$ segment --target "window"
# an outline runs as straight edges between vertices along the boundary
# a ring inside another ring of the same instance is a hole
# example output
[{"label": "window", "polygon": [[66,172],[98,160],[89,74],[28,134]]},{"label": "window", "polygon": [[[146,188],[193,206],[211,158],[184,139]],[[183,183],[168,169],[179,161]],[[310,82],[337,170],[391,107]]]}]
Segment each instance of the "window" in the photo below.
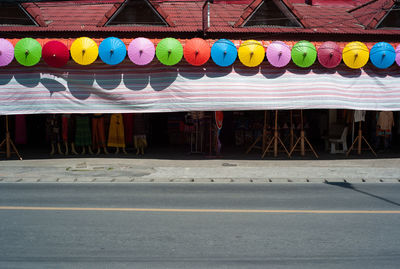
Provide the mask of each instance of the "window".
[{"label": "window", "polygon": [[131,1],[125,1],[106,24],[108,26],[113,26],[118,25],[123,26],[130,25],[153,26],[168,26],[164,19],[162,17],[147,0],[135,0]]},{"label": "window", "polygon": [[269,0],[261,2],[262,3],[242,26],[246,27],[288,27],[302,27],[302,26],[288,8],[279,0]]},{"label": "window", "polygon": [[36,22],[35,22],[27,12],[20,4],[14,3],[0,3],[0,25],[3,26],[28,25],[37,26]]},{"label": "window", "polygon": [[400,28],[400,4],[396,3],[398,4],[394,4],[390,10],[380,23],[378,24],[376,28]]}]

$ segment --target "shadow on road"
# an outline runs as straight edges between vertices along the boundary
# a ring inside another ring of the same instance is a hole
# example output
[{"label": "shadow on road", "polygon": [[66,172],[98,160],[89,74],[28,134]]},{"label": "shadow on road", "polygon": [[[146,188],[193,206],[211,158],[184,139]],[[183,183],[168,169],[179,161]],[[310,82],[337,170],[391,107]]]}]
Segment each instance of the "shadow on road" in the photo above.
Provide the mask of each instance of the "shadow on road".
[{"label": "shadow on road", "polygon": [[383,201],[397,206],[400,206],[400,204],[398,203],[382,197],[380,196],[374,195],[374,194],[363,191],[356,188],[351,184],[347,182],[325,182],[325,184],[336,186],[349,189],[369,196]]}]

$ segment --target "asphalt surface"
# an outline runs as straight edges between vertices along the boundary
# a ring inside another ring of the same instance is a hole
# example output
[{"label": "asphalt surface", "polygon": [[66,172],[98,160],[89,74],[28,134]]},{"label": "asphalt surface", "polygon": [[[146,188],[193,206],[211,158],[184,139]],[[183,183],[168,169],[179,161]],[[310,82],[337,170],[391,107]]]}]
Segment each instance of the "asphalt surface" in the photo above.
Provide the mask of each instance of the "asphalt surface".
[{"label": "asphalt surface", "polygon": [[311,183],[271,184],[181,184],[177,183],[157,184],[146,183],[128,184],[84,184],[48,184],[2,183],[0,187],[0,268],[267,268],[397,268],[400,263],[400,232],[398,228],[400,221],[400,184],[351,184],[347,183],[315,184]]}]

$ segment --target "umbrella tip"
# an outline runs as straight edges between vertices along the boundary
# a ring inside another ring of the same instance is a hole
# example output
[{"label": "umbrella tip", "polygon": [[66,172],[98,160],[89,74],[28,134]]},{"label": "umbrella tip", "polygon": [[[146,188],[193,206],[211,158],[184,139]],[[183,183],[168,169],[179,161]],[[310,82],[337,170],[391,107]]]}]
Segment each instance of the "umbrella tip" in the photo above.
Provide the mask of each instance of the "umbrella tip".
[{"label": "umbrella tip", "polygon": [[168,50],[169,55],[172,51],[172,49],[168,49]]},{"label": "umbrella tip", "polygon": [[56,57],[56,54],[53,54],[52,57]]},{"label": "umbrella tip", "polygon": [[29,54],[29,50],[26,50],[25,53],[25,55],[28,55]]},{"label": "umbrella tip", "polygon": [[112,50],[111,48],[110,53],[113,54],[114,52],[113,48]]},{"label": "umbrella tip", "polygon": [[307,52],[304,52],[303,55],[303,57],[306,57],[307,56]]},{"label": "umbrella tip", "polygon": [[281,52],[283,51],[279,51],[278,56],[281,57],[283,53]]},{"label": "umbrella tip", "polygon": [[199,52],[197,49],[195,52],[196,55],[200,53]]},{"label": "umbrella tip", "polygon": [[87,51],[85,49],[82,49],[82,54],[83,54]]},{"label": "umbrella tip", "polygon": [[333,52],[329,52],[331,53],[329,55],[331,59],[333,56]]}]

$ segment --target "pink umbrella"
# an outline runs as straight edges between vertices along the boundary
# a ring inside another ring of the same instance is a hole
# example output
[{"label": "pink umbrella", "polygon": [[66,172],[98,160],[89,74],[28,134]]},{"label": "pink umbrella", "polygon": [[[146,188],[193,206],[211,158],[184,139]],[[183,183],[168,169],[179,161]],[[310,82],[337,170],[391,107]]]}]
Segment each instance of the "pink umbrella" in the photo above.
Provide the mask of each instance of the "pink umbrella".
[{"label": "pink umbrella", "polygon": [[267,48],[266,54],[267,58],[271,65],[275,66],[276,67],[283,67],[287,65],[290,62],[291,58],[291,51],[289,46],[283,42],[279,41],[273,41]]},{"label": "pink umbrella", "polygon": [[150,40],[146,38],[137,38],[133,40],[132,41],[128,48],[128,55],[131,61],[136,64],[139,65],[145,65],[149,63],[153,60],[155,53],[155,47],[151,40]]},{"label": "pink umbrella", "polygon": [[399,44],[396,48],[396,56],[395,60],[398,66],[399,65],[400,67],[400,46]]},{"label": "pink umbrella", "polygon": [[14,57],[14,47],[8,40],[1,38],[0,39],[0,66],[6,66],[9,64],[10,64]]},{"label": "pink umbrella", "polygon": [[333,68],[337,67],[340,63],[342,59],[342,49],[334,42],[328,41],[326,42],[325,42],[319,47],[318,52],[318,59],[321,65],[327,68]]}]

